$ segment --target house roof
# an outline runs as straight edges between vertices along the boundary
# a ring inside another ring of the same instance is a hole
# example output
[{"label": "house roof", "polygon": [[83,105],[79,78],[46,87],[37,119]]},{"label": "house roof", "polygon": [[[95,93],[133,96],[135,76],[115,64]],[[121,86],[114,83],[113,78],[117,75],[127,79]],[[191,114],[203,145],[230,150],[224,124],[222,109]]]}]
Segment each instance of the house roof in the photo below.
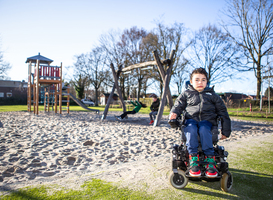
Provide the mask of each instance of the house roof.
[{"label": "house roof", "polygon": [[27,58],[26,63],[30,62],[31,60],[31,63],[36,63],[38,59],[40,62],[40,63],[47,64],[51,63],[52,62],[54,61],[41,55],[40,54],[39,52],[38,55]]},{"label": "house roof", "polygon": [[0,80],[0,87],[27,87],[28,83],[24,81],[20,82],[22,81],[7,80]]}]

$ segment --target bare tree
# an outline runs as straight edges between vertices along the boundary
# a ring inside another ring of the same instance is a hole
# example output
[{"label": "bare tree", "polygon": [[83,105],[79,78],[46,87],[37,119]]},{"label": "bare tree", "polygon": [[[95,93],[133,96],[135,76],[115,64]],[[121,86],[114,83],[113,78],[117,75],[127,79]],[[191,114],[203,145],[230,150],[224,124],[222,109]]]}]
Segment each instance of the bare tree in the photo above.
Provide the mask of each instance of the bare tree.
[{"label": "bare tree", "polygon": [[79,55],[76,55],[76,61],[74,64],[74,66],[70,66],[69,68],[73,68],[73,80],[71,81],[74,87],[77,94],[77,97],[81,99],[84,98],[84,93],[86,89],[88,86],[88,78],[84,72],[83,70],[86,66],[85,55],[83,54]]},{"label": "bare tree", "polygon": [[[148,35],[147,31],[142,28],[133,27],[129,29],[126,29],[122,32],[115,31],[111,31],[108,33],[100,37],[100,45],[104,51],[107,58],[107,64],[113,63],[115,67],[122,65],[126,67],[130,65],[147,61],[151,60],[151,52],[147,53],[144,49],[143,43],[143,39]],[[127,74],[122,73],[119,78],[119,82],[121,91],[124,98],[132,93],[132,86],[138,87],[138,97],[143,89],[144,80],[147,81],[148,76],[146,76],[148,72],[147,71],[143,71],[139,69],[134,69],[131,73]]]},{"label": "bare tree", "polygon": [[[273,45],[272,39],[273,33],[273,5],[272,0],[233,0],[229,2],[224,14],[230,19],[225,22],[223,20],[222,25],[227,32],[229,37],[244,50],[244,54],[247,60],[247,64],[252,63],[252,66],[245,66],[245,70],[253,70],[257,81],[257,96],[260,96],[262,77],[261,77],[263,66],[263,62],[262,58],[268,55],[272,55]],[[237,32],[238,34],[232,33]]]},{"label": "bare tree", "polygon": [[4,52],[0,51],[0,79],[9,79],[8,75],[7,77],[7,73],[11,68],[12,66],[7,62],[4,61],[3,57],[3,53]]},{"label": "bare tree", "polygon": [[83,99],[84,98],[84,94],[85,88],[87,85],[88,81],[88,77],[85,76],[84,78],[82,75],[83,74],[80,74],[76,77],[75,77],[73,81],[71,81],[74,86],[74,88],[76,92],[77,96],[79,99]]},{"label": "bare tree", "polygon": [[98,48],[94,48],[88,55],[88,65],[85,66],[87,66],[84,70],[89,79],[90,84],[94,87],[95,91],[95,105],[98,106],[98,103],[99,93],[98,93],[102,83],[104,82],[106,78],[106,74],[104,69],[105,65],[105,58],[101,48],[97,47]]},{"label": "bare tree", "polygon": [[[102,35],[101,35],[99,40],[100,46],[105,56],[105,63],[109,70],[107,70],[109,75],[105,77],[107,78],[106,79],[103,84],[105,87],[109,87],[111,88],[113,86],[114,82],[111,70],[110,69],[110,64],[113,63],[114,67],[118,68],[118,66],[123,65],[126,63],[126,59],[124,55],[126,50],[121,46],[120,47],[119,43],[121,40],[121,35],[122,35],[120,31],[116,31],[112,30],[107,33]],[[120,82],[120,86],[123,96],[125,96],[125,84],[124,86],[125,81],[125,77],[121,75],[119,78]]]},{"label": "bare tree", "polygon": [[116,31],[112,30],[105,34],[102,34],[99,39],[99,48],[100,46],[103,52],[104,50],[106,59],[105,60],[105,64],[110,66],[111,62],[112,63],[117,66],[119,66],[124,63],[125,59],[123,56],[123,52],[126,51],[119,45],[117,44],[120,42],[121,38],[121,33],[120,31]]},{"label": "bare tree", "polygon": [[[183,64],[183,54],[190,44],[186,36],[187,30],[184,26],[184,24],[182,23],[175,23],[169,26],[165,26],[162,22],[156,22],[156,27],[151,34],[147,36],[146,42],[150,49],[153,48],[157,51],[161,59],[168,59],[172,50],[175,50],[174,60],[172,72],[171,76],[172,75],[178,70],[183,71],[182,62]],[[156,71],[156,73],[154,77],[156,80],[160,82],[160,90],[162,94],[163,85],[163,81],[160,75],[159,76],[159,71]],[[165,71],[167,66],[163,66]]]},{"label": "bare tree", "polygon": [[208,73],[209,83],[217,83],[225,81],[232,76],[235,71],[240,64],[241,57],[239,53],[240,52],[238,46],[229,38],[227,34],[223,32],[218,28],[214,25],[209,24],[209,25],[203,27],[196,32],[191,44],[189,53],[191,66],[195,68],[200,67],[205,68]]},{"label": "bare tree", "polygon": [[[128,66],[134,64],[140,63],[151,60],[150,54],[151,56],[151,52],[147,53],[144,49],[143,40],[147,35],[147,31],[142,28],[132,27],[132,28],[124,30],[122,35],[121,37],[121,41],[117,44],[121,47],[119,48],[124,48],[123,55],[126,58],[125,63]],[[134,85],[137,90],[137,97],[139,97],[142,89],[143,89],[144,81],[148,81],[148,79],[147,72],[140,69],[134,69],[131,78],[127,79],[128,83],[127,81],[128,88],[130,91],[130,86]]]},{"label": "bare tree", "polygon": [[188,63],[189,65],[189,60],[188,60],[184,58],[180,69],[183,69],[181,70],[176,70],[173,75],[173,82],[176,84],[177,88],[178,94],[181,94],[182,93],[182,89],[185,82],[186,81],[189,79],[189,71],[187,69]]},{"label": "bare tree", "polygon": [[90,86],[90,85],[94,88],[95,92],[95,105],[98,106],[99,88],[100,90],[101,84],[105,81],[106,77],[106,74],[104,70],[105,63],[104,60],[105,58],[102,52],[102,48],[97,47],[97,48],[92,49],[92,51],[86,54],[82,54],[78,56],[77,57],[77,61],[75,64],[75,70],[76,70],[78,74],[84,74],[84,76],[88,78],[88,85],[86,86]]}]

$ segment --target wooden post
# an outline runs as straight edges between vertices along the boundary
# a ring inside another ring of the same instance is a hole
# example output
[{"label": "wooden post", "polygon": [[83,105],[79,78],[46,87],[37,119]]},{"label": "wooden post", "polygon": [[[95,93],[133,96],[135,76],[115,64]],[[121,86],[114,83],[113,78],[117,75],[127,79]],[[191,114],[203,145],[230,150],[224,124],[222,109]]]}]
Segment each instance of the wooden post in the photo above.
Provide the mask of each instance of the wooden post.
[{"label": "wooden post", "polygon": [[167,88],[169,87],[170,77],[171,72],[172,68],[172,66],[170,66],[167,71],[167,73],[165,77],[165,83],[163,92],[160,105],[157,116],[153,125],[154,126],[158,126],[160,123],[163,113],[166,100]]},{"label": "wooden post", "polygon": [[54,97],[54,105],[55,113],[57,113],[57,96],[58,98],[57,93],[57,84],[54,84],[55,88]]},{"label": "wooden post", "polygon": [[[111,101],[113,97],[116,86],[115,83],[112,88],[112,90],[107,101],[107,103],[103,114],[101,120],[107,119],[106,118],[107,114],[111,103]],[[117,73],[117,78],[119,78],[122,68],[122,65],[120,65],[118,70]]]},{"label": "wooden post", "polygon": [[32,90],[31,86],[32,88],[31,77],[31,67],[32,65],[30,60],[28,67],[28,94],[27,98],[28,112],[31,112],[31,88]]},{"label": "wooden post", "polygon": [[44,88],[44,110],[46,113],[46,102],[47,104],[46,99],[46,88]]},{"label": "wooden post", "polygon": [[50,106],[50,87],[48,88],[47,99],[47,112],[49,112]]},{"label": "wooden post", "polygon": [[115,84],[116,88],[119,95],[120,100],[122,105],[123,111],[124,112],[126,112],[126,108],[122,95],[121,91],[118,84],[118,78],[113,65],[111,62],[110,66],[112,70],[113,78],[114,76]]},{"label": "wooden post", "polygon": [[60,80],[59,85],[59,114],[62,114],[62,62],[60,67],[59,74]]},{"label": "wooden post", "polygon": [[40,77],[39,70],[39,64],[40,64],[39,60],[37,60],[36,73],[36,113],[38,116],[39,112],[39,77],[40,79],[39,75]]},{"label": "wooden post", "polygon": [[36,113],[36,85],[35,82],[32,86],[33,90],[33,112],[35,116]]},{"label": "wooden post", "polygon": [[69,115],[69,111],[70,101],[69,103],[70,99],[70,95],[69,97],[70,91],[70,86],[67,86],[67,112]]},{"label": "wooden post", "polygon": [[[157,51],[153,51],[154,58],[156,61],[161,77],[163,81],[164,86],[166,85],[165,78],[166,73],[165,72],[162,64],[159,58]],[[169,85],[168,85],[166,93],[167,94],[167,98],[169,103],[170,110],[173,106],[173,102],[171,94],[169,87]],[[174,51],[173,49],[170,56],[171,64],[169,65],[169,69],[173,64],[172,65],[173,61]]]}]

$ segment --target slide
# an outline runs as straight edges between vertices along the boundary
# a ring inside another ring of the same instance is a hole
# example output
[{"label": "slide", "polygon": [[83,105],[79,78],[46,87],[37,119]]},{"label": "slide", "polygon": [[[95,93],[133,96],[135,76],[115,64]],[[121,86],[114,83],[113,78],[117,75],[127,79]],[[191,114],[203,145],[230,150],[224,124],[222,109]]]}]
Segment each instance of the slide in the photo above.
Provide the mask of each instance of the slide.
[{"label": "slide", "polygon": [[98,113],[99,113],[99,110],[93,109],[91,109],[86,106],[73,95],[71,94],[68,95],[80,106],[85,109],[89,111],[94,111]]}]

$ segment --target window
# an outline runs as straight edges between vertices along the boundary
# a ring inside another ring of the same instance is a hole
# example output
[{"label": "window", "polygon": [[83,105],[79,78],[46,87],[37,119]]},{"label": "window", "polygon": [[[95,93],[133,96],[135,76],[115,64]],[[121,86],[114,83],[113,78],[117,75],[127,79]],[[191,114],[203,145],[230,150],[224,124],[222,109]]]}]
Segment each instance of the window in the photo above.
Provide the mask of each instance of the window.
[{"label": "window", "polygon": [[12,97],[12,93],[8,92],[6,93],[7,97]]},{"label": "window", "polygon": [[4,93],[2,92],[0,92],[0,97],[4,97]]}]

